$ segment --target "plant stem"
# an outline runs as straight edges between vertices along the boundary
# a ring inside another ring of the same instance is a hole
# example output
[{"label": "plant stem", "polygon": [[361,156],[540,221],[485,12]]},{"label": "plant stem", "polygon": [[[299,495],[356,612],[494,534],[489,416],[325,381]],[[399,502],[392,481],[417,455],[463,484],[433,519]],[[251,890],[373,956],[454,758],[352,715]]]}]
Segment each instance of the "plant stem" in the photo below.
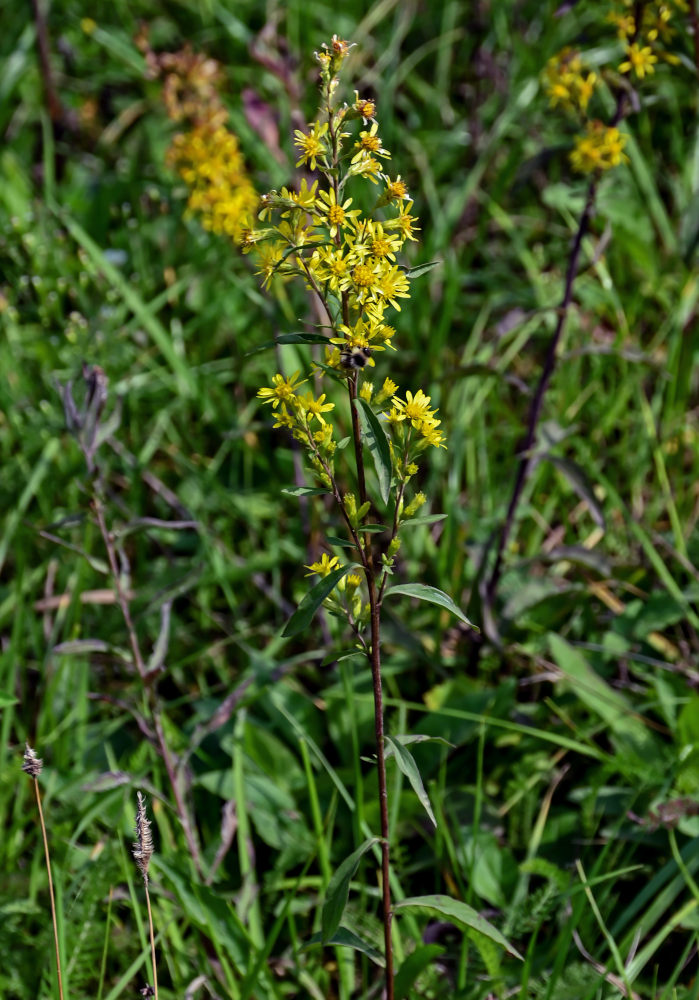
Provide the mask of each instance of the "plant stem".
[{"label": "plant stem", "polygon": [[150,898],[147,879],[145,881],[145,893],[147,908],[149,927],[153,981],[153,987],[155,1000],[158,998],[158,989],[154,931]]},{"label": "plant stem", "polygon": [[[382,918],[384,931],[386,1000],[394,1000],[393,959],[391,927],[392,919],[390,884],[390,852],[387,786],[384,747],[384,719],[380,651],[381,604],[377,588],[376,575],[369,539],[366,543],[364,565],[369,597],[371,630],[371,646],[368,655],[372,676],[374,703],[374,718],[381,833]],[[350,378],[348,388],[352,420],[354,446],[361,505],[367,500],[361,435],[355,401],[357,397],[356,378]]]},{"label": "plant stem", "polygon": [[37,778],[33,778],[37,804],[44,846],[48,878],[51,911],[52,915],[53,928],[57,973],[59,995],[62,1000],[64,996],[63,991],[61,966],[55,901],[51,869],[50,856],[47,836],[43,814],[40,792]]},{"label": "plant stem", "polygon": [[392,938],[391,931],[392,916],[390,886],[390,855],[388,805],[385,758],[384,753],[384,726],[382,684],[380,654],[380,610],[373,567],[367,574],[369,597],[371,612],[371,640],[370,661],[372,676],[374,700],[374,716],[381,832],[383,925],[384,929],[386,999],[390,1000],[394,998]]},{"label": "plant stem", "polygon": [[489,606],[493,604],[502,569],[502,558],[514,524],[515,514],[533,463],[533,449],[545,395],[555,368],[558,347],[564,330],[572,297],[573,284],[577,273],[582,242],[588,227],[597,192],[597,178],[593,178],[588,187],[584,210],[581,216],[568,263],[563,299],[559,308],[556,326],[548,346],[542,370],[530,408],[526,436],[521,447],[516,476],[503,528],[498,539],[495,562],[486,588],[486,599]]}]

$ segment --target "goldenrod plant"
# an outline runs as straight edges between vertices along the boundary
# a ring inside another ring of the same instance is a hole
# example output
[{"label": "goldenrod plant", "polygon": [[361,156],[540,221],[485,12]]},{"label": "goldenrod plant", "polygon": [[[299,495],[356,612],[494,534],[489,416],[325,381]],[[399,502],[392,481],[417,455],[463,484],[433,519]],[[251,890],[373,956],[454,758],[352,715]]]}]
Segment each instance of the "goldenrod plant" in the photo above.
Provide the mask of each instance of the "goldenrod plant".
[{"label": "goldenrod plant", "polygon": [[[314,179],[263,195],[259,223],[243,236],[243,249],[254,254],[264,286],[292,279],[302,281],[323,319],[303,340],[321,347],[322,355],[305,372],[277,373],[257,396],[274,411],[274,428],[285,430],[306,456],[314,486],[295,492],[332,497],[335,518],[343,524],[347,543],[328,537],[327,551],[305,568],[319,578],[285,628],[286,637],[307,629],[314,613],[321,608],[341,620],[370,667],[373,685],[376,763],[380,821],[381,888],[386,997],[394,998],[390,840],[386,760],[392,754],[422,802],[432,822],[437,824],[415,762],[406,744],[415,737],[385,736],[381,655],[382,610],[385,600],[406,596],[442,605],[468,625],[468,619],[445,592],[417,583],[393,583],[401,542],[401,528],[416,521],[428,498],[412,485],[430,448],[447,448],[436,406],[421,388],[402,392],[387,371],[398,334],[390,312],[400,313],[417,273],[403,262],[407,242],[417,240],[418,226],[408,189],[400,174],[390,171],[392,156],[380,137],[376,102],[357,93],[349,104],[338,99],[339,73],[353,45],[336,35],[315,54],[320,67],[320,106],[317,118],[295,134],[299,168],[304,167]],[[341,921],[351,876],[375,839],[369,838],[340,866],[328,888],[322,923],[322,942],[348,943]],[[468,923],[476,911],[447,897],[420,897],[399,904],[436,908]],[[508,947],[495,928],[482,921],[481,932]],[[370,455],[374,477],[366,464]]]}]

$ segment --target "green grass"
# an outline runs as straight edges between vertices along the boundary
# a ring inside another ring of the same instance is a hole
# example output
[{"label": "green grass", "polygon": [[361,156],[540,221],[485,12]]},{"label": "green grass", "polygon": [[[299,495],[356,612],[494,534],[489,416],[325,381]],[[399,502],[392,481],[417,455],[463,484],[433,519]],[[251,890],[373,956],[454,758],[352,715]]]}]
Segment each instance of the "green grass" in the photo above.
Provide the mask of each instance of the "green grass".
[{"label": "green grass", "polygon": [[[46,763],[41,783],[54,866],[66,997],[133,997],[146,981],[149,955],[139,879],[129,855],[137,788],[148,796],[157,841],[151,879],[162,997],[379,997],[381,973],[369,956],[340,947],[309,947],[333,871],[378,827],[370,676],[361,659],[333,660],[325,637],[342,638],[332,617],[287,640],[282,629],[308,589],[304,574],[328,526],[322,509],[279,492],[297,482],[295,458],[254,397],[278,368],[274,351],[258,349],[280,334],[304,329],[308,303],[298,288],[281,303],[262,294],[250,260],[185,216],[182,186],[163,164],[172,127],[133,38],[145,18],[155,49],[177,49],[183,38],[224,64],[227,106],[258,190],[282,186],[294,175],[290,131],[315,115],[313,51],[334,32],[359,44],[345,74],[348,89],[377,94],[382,137],[414,198],[422,235],[409,263],[441,262],[420,280],[396,320],[398,353],[380,358],[376,373],[433,395],[450,442],[420,473],[430,512],[449,514],[446,521],[405,531],[397,580],[440,587],[483,625],[478,572],[491,534],[502,525],[531,397],[552,328],[585,189],[566,164],[574,129],[540,92],[543,62],[564,44],[609,45],[597,3],[583,2],[556,18],[557,3],[302,3],[113,4],[90,36],[80,28],[85,6],[60,0],[48,13],[55,87],[81,128],[52,134],[38,66],[31,6],[10,5],[0,40],[0,293],[0,469],[0,867],[0,994],[20,1000],[55,996],[46,877],[31,788],[19,768],[27,739]],[[682,66],[660,66],[630,121],[629,163],[603,179],[554,379],[545,401],[539,459],[519,507],[495,611],[501,646],[484,639],[477,658],[472,637],[436,605],[395,601],[384,626],[388,733],[442,737],[412,748],[439,824],[435,830],[404,775],[388,760],[394,898],[447,893],[477,908],[511,940],[524,961],[421,910],[399,910],[394,922],[397,969],[414,954],[413,998],[611,999],[628,986],[644,1000],[697,1000],[699,709],[697,693],[699,424],[697,420],[699,149],[691,37],[678,40]],[[70,380],[79,395],[82,362],[101,365],[109,377],[111,432],[99,453],[122,575],[145,658],[158,650],[157,709],[196,825],[206,879],[198,878],[177,817],[170,779],[154,743],[118,605],[97,601],[113,589],[79,448],[66,429],[60,387]],[[352,882],[345,924],[374,948],[382,940],[374,856],[368,853]],[[254,127],[266,115],[278,124],[281,160],[262,142]],[[305,346],[278,349],[286,372],[309,360]],[[261,100],[256,120],[243,112],[249,89]],[[232,809],[222,837],[222,807]]]}]

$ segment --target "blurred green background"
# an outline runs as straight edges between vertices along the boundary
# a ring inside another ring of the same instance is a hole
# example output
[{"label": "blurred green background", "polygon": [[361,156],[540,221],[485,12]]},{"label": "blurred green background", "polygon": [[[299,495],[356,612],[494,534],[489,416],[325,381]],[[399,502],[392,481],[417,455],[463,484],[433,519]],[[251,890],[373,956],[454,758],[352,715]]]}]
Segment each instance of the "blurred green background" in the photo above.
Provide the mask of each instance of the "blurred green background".
[{"label": "blurred green background", "polygon": [[[45,871],[29,782],[19,771],[25,740],[46,760],[43,780],[70,997],[133,997],[146,979],[143,921],[129,848],[137,787],[155,809],[154,896],[163,997],[378,997],[381,976],[370,959],[347,949],[308,948],[330,872],[377,826],[370,677],[361,662],[328,655],[337,623],[318,619],[306,636],[282,640],[281,629],[309,586],[302,567],[318,556],[328,523],[324,512],[279,492],[299,480],[298,460],[254,397],[274,372],[308,365],[297,345],[263,350],[277,335],[303,329],[309,304],[298,288],[281,300],[262,294],[250,259],[185,215],[186,191],[164,160],[175,130],[137,40],[146,36],[156,53],[190,46],[220,62],[226,76],[223,97],[257,191],[288,184],[295,175],[291,132],[316,114],[314,51],[334,33],[357,44],[344,72],[345,95],[376,96],[381,135],[415,202],[422,233],[409,264],[437,261],[396,317],[398,353],[381,358],[376,374],[431,394],[449,439],[420,474],[430,513],[448,513],[447,521],[406,532],[397,576],[441,587],[483,625],[478,579],[511,494],[517,452],[557,309],[586,185],[568,169],[575,124],[550,107],[539,80],[545,61],[567,43],[585,49],[594,68],[621,52],[603,2],[464,1],[115,3],[97,9],[64,1],[4,8],[0,41],[0,638],[1,996],[26,998],[53,996]],[[699,711],[697,658],[699,614],[697,323],[699,216],[699,135],[691,16],[677,9],[676,66],[659,65],[627,123],[629,164],[604,176],[538,438],[538,460],[517,515],[494,613],[500,644],[466,633],[434,605],[395,606],[384,624],[389,732],[438,735],[450,741],[414,750],[439,821],[436,832],[397,768],[388,775],[397,897],[440,891],[469,901],[507,934],[526,958],[521,963],[428,918],[398,919],[400,959],[421,943],[437,946],[405,994],[418,997],[612,997],[697,998]],[[196,819],[209,884],[195,875],[175,813],[168,774],[153,746],[94,515],[82,455],[65,426],[61,385],[80,387],[82,362],[103,368],[109,380],[108,436],[98,452],[122,571],[142,647],[166,663],[156,682],[162,721]],[[370,862],[361,871],[345,922],[365,941],[379,941],[376,879]],[[51,89],[41,68],[36,24],[46,29]]]}]

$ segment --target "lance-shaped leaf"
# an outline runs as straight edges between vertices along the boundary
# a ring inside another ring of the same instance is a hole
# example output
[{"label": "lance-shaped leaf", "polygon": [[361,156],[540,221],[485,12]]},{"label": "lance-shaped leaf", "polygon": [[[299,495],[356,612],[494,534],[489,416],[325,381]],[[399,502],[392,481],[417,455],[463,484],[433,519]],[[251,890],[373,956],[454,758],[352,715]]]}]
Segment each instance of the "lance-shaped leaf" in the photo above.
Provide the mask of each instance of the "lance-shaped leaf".
[{"label": "lance-shaped leaf", "polygon": [[365,954],[380,967],[385,967],[385,960],[383,955],[375,948],[367,942],[344,926],[339,926],[335,932],[329,940],[324,940],[320,933],[314,934],[307,943],[306,947],[316,944],[350,947],[359,951]]},{"label": "lance-shaped leaf", "polygon": [[353,563],[332,571],[323,578],[307,593],[294,613],[289,620],[282,633],[282,637],[291,637],[305,630],[310,623],[316,611],[346,573],[352,568]]},{"label": "lance-shaped leaf", "polygon": [[435,827],[437,827],[437,822],[435,817],[416,762],[410,751],[396,739],[386,736],[385,741],[390,747],[388,757],[392,751],[400,770],[408,779],[417,796]]},{"label": "lance-shaped leaf", "polygon": [[388,440],[385,432],[369,403],[360,398],[356,398],[355,404],[364,438],[372,455],[377,475],[380,495],[384,503],[387,503],[389,498],[392,473],[392,466]]},{"label": "lance-shaped leaf", "polygon": [[362,857],[380,838],[372,837],[364,841],[362,845],[347,858],[342,863],[335,872],[328,885],[325,902],[323,907],[321,925],[321,935],[323,943],[328,943],[335,934],[339,926],[348,899],[350,883],[356,872]]},{"label": "lance-shaped leaf", "polygon": [[409,898],[395,903],[394,910],[406,907],[412,907],[436,911],[441,915],[468,928],[472,932],[483,935],[498,944],[516,958],[523,960],[521,955],[507,940],[500,931],[486,920],[472,907],[467,904],[444,895],[437,894]]},{"label": "lance-shaped leaf", "polygon": [[444,607],[466,624],[479,631],[477,627],[473,624],[447,594],[436,588],[421,584],[402,584],[387,589],[385,596],[396,595],[408,596]]}]

